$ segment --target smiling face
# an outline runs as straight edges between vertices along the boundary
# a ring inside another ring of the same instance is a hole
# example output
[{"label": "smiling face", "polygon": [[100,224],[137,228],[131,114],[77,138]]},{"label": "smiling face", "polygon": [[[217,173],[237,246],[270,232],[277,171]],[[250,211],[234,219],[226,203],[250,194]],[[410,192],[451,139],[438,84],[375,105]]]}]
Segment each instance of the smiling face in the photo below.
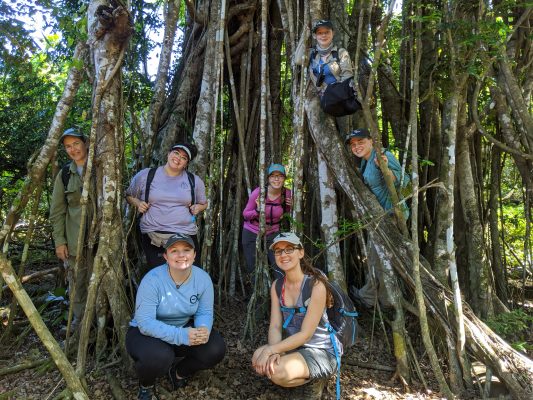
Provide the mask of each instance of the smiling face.
[{"label": "smiling face", "polygon": [[167,165],[171,170],[179,171],[183,170],[187,167],[189,160],[187,153],[182,149],[171,150],[168,154],[167,159]]},{"label": "smiling face", "polygon": [[327,48],[332,42],[334,35],[334,34],[333,30],[327,27],[319,27],[315,32],[315,37],[317,41],[317,42],[321,48]]},{"label": "smiling face", "polygon": [[276,263],[280,269],[286,272],[300,266],[300,261],[304,256],[304,250],[295,246],[294,244],[287,242],[278,242],[273,248],[273,252],[275,256]]},{"label": "smiling face", "polygon": [[165,253],[163,255],[169,266],[171,270],[178,271],[183,271],[192,266],[195,258],[195,249],[186,242],[178,241],[166,249]]},{"label": "smiling face", "polygon": [[358,157],[368,160],[371,154],[372,150],[372,143],[373,145],[372,139],[368,138],[352,138],[349,143],[352,153]]},{"label": "smiling face", "polygon": [[85,164],[87,157],[87,146],[85,142],[81,138],[73,136],[65,136],[63,140],[63,144],[68,156],[76,165],[80,166]]},{"label": "smiling face", "polygon": [[268,181],[271,187],[275,189],[280,189],[284,186],[285,176],[279,172],[274,172],[268,177]]}]

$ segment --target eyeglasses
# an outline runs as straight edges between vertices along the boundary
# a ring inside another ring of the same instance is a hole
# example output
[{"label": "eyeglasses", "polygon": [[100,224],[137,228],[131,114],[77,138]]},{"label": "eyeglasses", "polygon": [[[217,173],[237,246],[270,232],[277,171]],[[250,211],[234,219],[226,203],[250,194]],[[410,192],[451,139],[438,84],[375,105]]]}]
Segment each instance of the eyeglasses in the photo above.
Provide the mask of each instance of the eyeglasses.
[{"label": "eyeglasses", "polygon": [[72,149],[81,147],[81,146],[83,142],[81,141],[76,141],[68,145],[66,145],[64,146],[67,151]]},{"label": "eyeglasses", "polygon": [[288,255],[293,253],[296,250],[301,248],[299,247],[288,247],[284,249],[278,249],[274,250],[274,255],[276,256],[280,256],[284,253]]},{"label": "eyeglasses", "polygon": [[280,174],[275,174],[277,175],[270,175],[270,178],[276,180],[280,180],[285,178],[285,176]]},{"label": "eyeglasses", "polygon": [[183,156],[177,151],[173,151],[171,152],[172,156],[176,157],[182,161],[186,161],[190,160],[187,158],[189,157]]}]

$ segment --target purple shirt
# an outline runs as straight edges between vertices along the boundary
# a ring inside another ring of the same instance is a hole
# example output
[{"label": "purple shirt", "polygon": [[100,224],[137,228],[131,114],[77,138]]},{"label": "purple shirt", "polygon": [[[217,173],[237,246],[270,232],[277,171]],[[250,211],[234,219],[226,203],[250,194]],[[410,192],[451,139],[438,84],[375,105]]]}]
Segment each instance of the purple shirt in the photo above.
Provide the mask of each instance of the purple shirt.
[{"label": "purple shirt", "polygon": [[[279,223],[282,216],[285,212],[289,212],[290,208],[289,206],[282,204],[282,197],[281,195],[274,199],[268,197],[265,206],[266,232],[267,235],[275,232],[279,232],[280,228],[280,224]],[[260,188],[258,187],[252,191],[246,206],[243,212],[244,222],[244,228],[256,234],[259,232],[259,214],[257,211],[257,205],[256,201],[260,194]],[[285,190],[285,199],[288,199],[292,197],[292,192],[288,189],[284,188],[281,190]]]},{"label": "purple shirt", "polygon": [[[189,209],[191,202],[191,189],[186,171],[178,176],[168,176],[163,166],[157,169],[150,187],[149,200],[150,207],[140,220],[140,228],[142,233],[158,231],[171,232],[178,232],[193,235],[197,234],[198,228]],[[142,170],[135,175],[126,191],[126,195],[134,197],[144,201],[145,197],[146,182],[149,168]],[[195,200],[198,205],[207,203],[204,182],[195,174]]]}]

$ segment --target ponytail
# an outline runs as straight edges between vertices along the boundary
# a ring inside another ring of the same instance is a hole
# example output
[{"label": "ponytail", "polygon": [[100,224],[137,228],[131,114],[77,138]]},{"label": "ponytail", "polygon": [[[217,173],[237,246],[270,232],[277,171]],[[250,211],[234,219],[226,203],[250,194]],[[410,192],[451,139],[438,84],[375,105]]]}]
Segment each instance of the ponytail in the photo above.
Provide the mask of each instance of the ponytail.
[{"label": "ponytail", "polygon": [[313,286],[319,281],[324,284],[327,293],[326,296],[326,307],[329,308],[333,307],[334,300],[330,285],[328,280],[326,276],[323,272],[316,268],[312,266],[311,262],[309,257],[305,256],[302,258],[301,263],[302,272],[307,275],[311,276],[313,280]]}]

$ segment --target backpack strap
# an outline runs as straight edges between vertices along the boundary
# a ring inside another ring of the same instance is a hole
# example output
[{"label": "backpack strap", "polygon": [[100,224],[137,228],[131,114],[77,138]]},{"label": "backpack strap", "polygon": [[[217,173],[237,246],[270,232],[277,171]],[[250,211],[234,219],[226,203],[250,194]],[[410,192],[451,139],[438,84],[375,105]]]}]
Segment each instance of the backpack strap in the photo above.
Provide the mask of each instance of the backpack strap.
[{"label": "backpack strap", "polygon": [[305,304],[301,307],[287,307],[282,304],[281,297],[282,288],[284,283],[284,279],[277,279],[275,283],[276,291],[279,300],[280,306],[281,311],[289,313],[289,315],[283,324],[283,329],[286,329],[289,324],[296,313],[301,313],[305,314],[307,310],[306,302],[310,297],[310,295],[312,288],[310,290],[312,280],[306,275],[304,283],[302,290],[302,303]]},{"label": "backpack strap", "polygon": [[70,179],[71,172],[70,171],[71,162],[69,162],[64,165],[63,166],[61,170],[61,179],[64,187],[64,191],[66,192],[68,188],[68,184]]},{"label": "backpack strap", "polygon": [[194,174],[188,171],[186,171],[188,178],[191,190],[191,204],[196,204],[195,191],[195,178]]},{"label": "backpack strap", "polygon": [[340,62],[339,53],[338,55],[338,50],[333,50],[332,49],[331,54],[333,58],[334,59],[338,62]]},{"label": "backpack strap", "polygon": [[314,46],[311,50],[308,63],[308,69],[312,61],[316,57],[317,53],[317,51],[315,47]]},{"label": "backpack strap", "polygon": [[157,168],[155,166],[154,168],[150,168],[147,177],[145,191],[144,201],[147,203],[148,203],[149,196],[151,184],[154,178]]}]

